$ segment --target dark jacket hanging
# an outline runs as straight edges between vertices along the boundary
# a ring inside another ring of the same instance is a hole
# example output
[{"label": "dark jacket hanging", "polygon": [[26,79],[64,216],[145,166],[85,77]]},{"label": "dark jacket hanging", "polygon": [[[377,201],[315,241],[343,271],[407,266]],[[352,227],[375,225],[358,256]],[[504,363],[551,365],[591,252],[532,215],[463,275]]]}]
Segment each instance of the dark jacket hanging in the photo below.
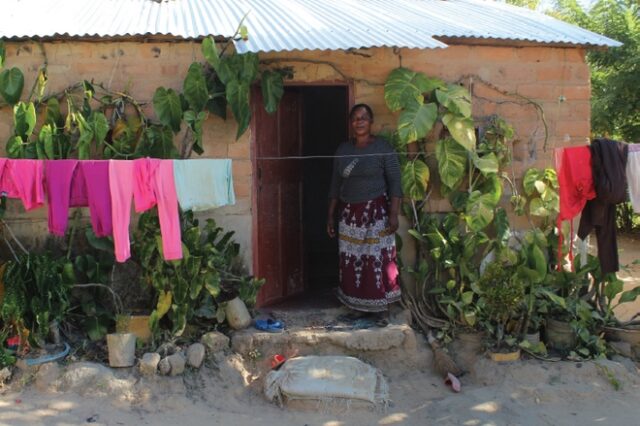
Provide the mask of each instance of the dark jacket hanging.
[{"label": "dark jacket hanging", "polygon": [[616,205],[627,200],[627,183],[625,170],[628,153],[628,144],[602,138],[593,140],[590,146],[592,157],[592,170],[596,196],[593,200],[588,201],[583,210],[578,231],[578,237],[583,239],[595,228],[597,240],[598,255],[601,267],[602,273],[618,272],[619,264],[615,222],[616,212]]}]

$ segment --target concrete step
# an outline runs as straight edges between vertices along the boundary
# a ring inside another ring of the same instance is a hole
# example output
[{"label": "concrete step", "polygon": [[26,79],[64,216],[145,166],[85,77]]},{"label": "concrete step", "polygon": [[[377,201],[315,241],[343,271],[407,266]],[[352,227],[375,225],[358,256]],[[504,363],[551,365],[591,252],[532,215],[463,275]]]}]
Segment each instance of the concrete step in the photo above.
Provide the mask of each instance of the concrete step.
[{"label": "concrete step", "polygon": [[234,351],[246,357],[270,359],[274,354],[281,354],[288,358],[306,355],[344,355],[355,356],[378,366],[390,363],[401,363],[411,368],[430,366],[431,354],[422,335],[415,332],[410,325],[410,314],[403,310],[396,310],[391,313],[389,326],[383,327],[374,326],[366,329],[351,329],[349,324],[338,321],[339,316],[348,312],[346,308],[314,309],[272,310],[269,315],[285,322],[285,330],[281,333],[270,333],[257,330],[253,327],[234,332],[231,338],[231,346]]}]

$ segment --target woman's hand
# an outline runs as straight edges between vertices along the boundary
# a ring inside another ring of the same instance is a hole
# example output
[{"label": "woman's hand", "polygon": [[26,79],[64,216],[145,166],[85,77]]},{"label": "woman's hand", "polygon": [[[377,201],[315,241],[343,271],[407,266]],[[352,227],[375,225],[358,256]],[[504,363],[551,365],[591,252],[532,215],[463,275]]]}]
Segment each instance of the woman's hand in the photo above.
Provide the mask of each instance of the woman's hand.
[{"label": "woman's hand", "polygon": [[335,227],[335,223],[333,218],[332,217],[327,220],[327,233],[330,238],[334,238],[336,234]]},{"label": "woman's hand", "polygon": [[399,223],[398,216],[393,214],[389,216],[388,221],[388,229],[390,233],[395,233],[399,227]]}]

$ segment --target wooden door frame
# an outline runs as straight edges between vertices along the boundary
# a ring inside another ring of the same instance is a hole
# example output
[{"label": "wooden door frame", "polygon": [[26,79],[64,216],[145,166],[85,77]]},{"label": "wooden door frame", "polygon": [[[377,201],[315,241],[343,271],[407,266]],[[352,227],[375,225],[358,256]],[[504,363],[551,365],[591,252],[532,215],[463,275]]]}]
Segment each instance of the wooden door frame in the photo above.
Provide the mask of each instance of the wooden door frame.
[{"label": "wooden door frame", "polygon": [[[256,129],[257,125],[256,120],[255,108],[264,107],[251,100],[252,118],[250,125],[251,134],[250,141],[250,157],[252,165],[251,213],[252,219],[252,257],[251,262],[253,275],[259,278],[259,265],[260,251],[258,241],[258,208],[257,204],[258,194],[258,183],[256,151]],[[354,85],[354,81],[317,81],[315,82],[285,82],[285,91],[287,87],[346,87],[347,91],[348,107],[348,111],[355,104]],[[252,91],[259,90],[259,85],[253,85]],[[258,302],[257,307],[263,306]]]}]

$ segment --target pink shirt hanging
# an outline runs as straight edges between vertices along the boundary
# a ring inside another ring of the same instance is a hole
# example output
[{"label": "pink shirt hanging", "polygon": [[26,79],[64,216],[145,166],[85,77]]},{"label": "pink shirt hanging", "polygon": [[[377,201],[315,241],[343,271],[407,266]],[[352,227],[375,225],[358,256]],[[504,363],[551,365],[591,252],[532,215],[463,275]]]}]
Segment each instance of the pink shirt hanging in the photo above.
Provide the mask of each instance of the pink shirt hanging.
[{"label": "pink shirt hanging", "polygon": [[2,158],[0,164],[0,192],[10,198],[20,198],[26,211],[29,211],[44,205],[45,198],[44,187],[44,164],[42,160],[22,159],[10,159]]},{"label": "pink shirt hanging", "polygon": [[134,160],[134,192],[135,208],[137,212],[144,212],[157,204],[162,238],[163,254],[165,260],[176,260],[182,258],[182,247],[178,205],[173,169],[173,160],[164,160],[146,158]]}]

